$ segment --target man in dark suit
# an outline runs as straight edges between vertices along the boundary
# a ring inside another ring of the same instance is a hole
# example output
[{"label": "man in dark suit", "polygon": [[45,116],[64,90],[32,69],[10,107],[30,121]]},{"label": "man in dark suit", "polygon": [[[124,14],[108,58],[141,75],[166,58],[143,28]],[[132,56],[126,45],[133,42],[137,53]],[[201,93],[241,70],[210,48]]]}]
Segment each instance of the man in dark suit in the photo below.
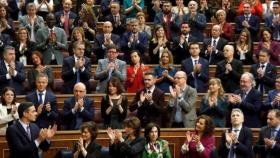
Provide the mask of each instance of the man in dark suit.
[{"label": "man in dark suit", "polygon": [[254,147],[254,150],[255,152],[260,154],[261,158],[279,158],[280,148],[280,113],[279,109],[274,109],[270,111],[267,116],[267,126],[261,128],[259,136],[259,139],[257,143]]},{"label": "man in dark suit", "polygon": [[142,57],[147,50],[148,48],[148,39],[146,33],[142,32],[139,32],[139,23],[137,19],[133,19],[130,21],[130,25],[132,29],[132,31],[124,34],[123,35],[121,43],[121,47],[123,52],[124,52],[124,60],[129,63],[130,59],[130,52],[133,50],[137,50],[141,53]]},{"label": "man in dark suit", "polygon": [[4,55],[3,53],[4,59],[2,60],[0,60],[0,91],[4,90],[2,89],[8,86],[14,88],[17,95],[22,95],[26,92],[24,92],[23,83],[25,80],[25,76],[24,67],[22,63],[17,61],[15,61],[15,48],[10,46],[6,46],[4,49]]},{"label": "man in dark suit", "polygon": [[144,82],[145,88],[138,91],[135,96],[134,99],[129,108],[130,111],[134,111],[137,110],[137,117],[140,119],[142,128],[143,127],[144,129],[148,123],[153,122],[157,123],[160,127],[161,125],[161,112],[163,111],[164,105],[164,92],[159,89],[155,86],[156,77],[155,76],[152,72],[146,72],[144,75]]},{"label": "man in dark suit", "polygon": [[161,25],[164,27],[166,38],[171,41],[173,41],[173,38],[177,36],[178,36],[179,31],[178,33],[180,23],[181,23],[179,19],[178,15],[174,14],[171,10],[172,5],[170,1],[163,1],[162,7],[162,11],[156,13],[154,20],[154,26]]},{"label": "man in dark suit", "polygon": [[240,108],[244,114],[244,124],[246,127],[253,128],[259,128],[261,125],[260,115],[262,104],[262,95],[259,91],[254,88],[255,86],[255,80],[252,74],[248,72],[244,72],[246,73],[243,73],[240,79],[240,89],[236,90],[233,94],[229,95],[228,100],[230,105],[229,106],[229,111],[230,111],[234,108]]},{"label": "man in dark suit", "polygon": [[17,158],[21,157],[28,158],[38,158],[42,156],[41,154],[42,154],[41,150],[46,151],[48,150],[50,146],[50,142],[51,138],[55,135],[56,129],[56,125],[53,126],[53,128],[47,128],[39,129],[37,125],[31,122],[37,121],[36,120],[37,113],[34,105],[30,102],[24,102],[19,105],[18,110],[19,117],[20,119],[14,124],[8,127],[6,134],[6,138],[9,146],[10,152],[10,158]]},{"label": "man in dark suit", "polygon": [[25,15],[26,13],[26,4],[28,4],[30,0],[24,0],[20,1],[14,0],[8,0],[8,8],[7,13],[11,19],[12,18],[15,21],[17,21],[19,17]]},{"label": "man in dark suit", "polygon": [[239,83],[240,78],[243,73],[243,66],[242,62],[236,59],[234,59],[234,49],[232,45],[227,45],[224,47],[224,51],[223,54],[225,58],[225,59],[217,63],[216,72],[215,76],[220,79],[221,79],[224,91],[228,93],[232,93],[236,90],[238,89]]},{"label": "man in dark suit", "polygon": [[268,93],[267,100],[266,100],[264,105],[265,107],[265,109],[280,109],[280,77],[279,75],[276,79],[275,84],[275,89],[269,91]]},{"label": "man in dark suit", "polygon": [[77,16],[76,13],[75,13],[71,11],[72,5],[72,1],[70,0],[64,0],[63,3],[63,10],[61,10],[55,13],[56,21],[56,25],[64,30],[66,34],[68,39],[70,39],[72,31],[74,27],[73,23]]},{"label": "man in dark suit", "polygon": [[201,54],[202,57],[208,60],[209,64],[211,65],[215,65],[220,61],[222,60],[224,56],[223,55],[223,51],[224,47],[228,42],[227,40],[221,37],[220,38],[221,30],[222,30],[220,26],[221,25],[214,25],[212,28],[212,37],[205,39],[203,43],[203,50]]},{"label": "man in dark suit", "polygon": [[259,41],[258,37],[258,33],[260,26],[260,21],[259,17],[256,16],[251,14],[251,7],[250,3],[244,3],[244,15],[240,15],[236,17],[235,21],[236,25],[236,33],[238,34],[245,28],[246,28],[250,31],[251,37],[253,41]]},{"label": "man in dark suit", "polygon": [[40,128],[47,128],[51,125],[53,125],[58,119],[58,114],[56,97],[52,92],[46,89],[48,85],[48,76],[45,74],[39,74],[36,78],[36,90],[30,94],[26,96],[26,101],[31,102],[33,103],[37,111],[37,116],[36,123],[39,127]]},{"label": "man in dark suit", "polygon": [[174,56],[174,62],[175,64],[179,64],[185,59],[189,57],[190,57],[189,48],[189,43],[198,41],[197,40],[196,37],[192,36],[190,33],[190,27],[188,23],[187,22],[183,22],[181,25],[181,34],[178,36],[174,38],[174,47],[172,51]]},{"label": "man in dark suit", "polygon": [[81,42],[77,41],[73,44],[73,49],[74,55],[66,58],[64,58],[62,68],[62,78],[64,81],[62,89],[62,93],[64,93],[69,94],[73,92],[74,85],[79,82],[81,82],[85,84],[87,88],[87,91],[90,92],[90,83],[89,81],[91,77],[91,62],[89,58],[85,56],[84,57],[85,44]]},{"label": "man in dark suit", "polygon": [[273,40],[280,42],[280,5],[279,1],[274,1],[273,4],[273,14],[269,16],[264,19],[265,21],[265,26],[270,28],[273,32],[273,36],[272,34]]},{"label": "man in dark suit", "polygon": [[117,35],[112,33],[113,27],[112,28],[112,23],[109,21],[107,21],[103,23],[103,28],[102,26],[103,32],[104,33],[100,33],[96,35],[94,43],[94,52],[96,56],[97,60],[102,59],[107,56],[107,49],[108,45],[113,44],[114,44],[118,46],[120,41],[120,37]]},{"label": "man in dark suit", "polygon": [[245,126],[243,126],[244,119],[244,115],[242,111],[240,109],[236,108],[232,110],[231,115],[231,123],[232,127],[223,134],[222,137],[221,144],[219,149],[219,153],[222,158],[253,158],[252,146],[253,142],[253,137],[251,129]]},{"label": "man in dark suit", "polygon": [[208,61],[203,58],[199,57],[200,50],[199,45],[199,43],[195,42],[189,44],[189,51],[191,55],[191,57],[186,59],[182,61],[181,66],[182,71],[186,72],[188,80],[187,81],[188,85],[189,85],[197,90],[197,92],[201,93],[205,93],[208,88],[209,73],[208,69],[209,65]]},{"label": "man in dark suit", "polygon": [[111,2],[110,6],[111,14],[110,14],[105,17],[105,21],[109,21],[111,22],[113,26],[113,31],[111,32],[120,36],[125,32],[126,28],[126,16],[121,13],[120,10],[120,6],[119,2],[113,1],[115,2]]},{"label": "man in dark suit", "polygon": [[92,121],[94,118],[94,104],[93,100],[86,97],[86,86],[82,83],[80,82],[75,84],[74,89],[74,96],[64,101],[63,111],[64,129],[67,130],[76,130],[80,129],[81,124],[84,122]]},{"label": "man in dark suit", "polygon": [[259,63],[252,65],[250,69],[250,73],[252,73],[256,79],[256,87],[262,94],[266,93],[270,90],[274,88],[273,87],[275,84],[275,82],[277,74],[277,70],[275,66],[270,63],[269,64],[270,50],[266,49],[262,49],[259,53]]},{"label": "man in dark suit", "polygon": [[183,21],[189,23],[189,24],[191,28],[191,34],[196,37],[199,42],[203,42],[204,38],[203,31],[205,29],[206,25],[206,19],[205,15],[202,14],[197,12],[198,6],[197,2],[192,0],[193,1],[189,1],[188,5],[189,11],[189,13],[185,15]]}]

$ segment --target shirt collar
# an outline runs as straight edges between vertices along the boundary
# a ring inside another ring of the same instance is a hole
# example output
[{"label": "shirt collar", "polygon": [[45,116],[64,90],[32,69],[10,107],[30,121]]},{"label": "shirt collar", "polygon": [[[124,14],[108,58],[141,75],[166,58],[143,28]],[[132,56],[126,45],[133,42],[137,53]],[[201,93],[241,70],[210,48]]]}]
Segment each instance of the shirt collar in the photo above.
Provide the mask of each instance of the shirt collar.
[{"label": "shirt collar", "polygon": [[19,119],[19,122],[26,131],[27,127],[28,126],[30,125],[23,122]]},{"label": "shirt collar", "polygon": [[36,90],[38,96],[40,93],[42,93],[44,96],[46,94],[46,90],[42,91],[44,92],[39,92],[40,91]]},{"label": "shirt collar", "polygon": [[153,87],[147,88],[146,89],[147,91],[151,91],[152,94],[155,88],[155,85],[151,86]]},{"label": "shirt collar", "polygon": [[193,58],[191,55],[192,62],[195,62],[193,61],[198,60],[199,62],[199,55],[197,58]]}]

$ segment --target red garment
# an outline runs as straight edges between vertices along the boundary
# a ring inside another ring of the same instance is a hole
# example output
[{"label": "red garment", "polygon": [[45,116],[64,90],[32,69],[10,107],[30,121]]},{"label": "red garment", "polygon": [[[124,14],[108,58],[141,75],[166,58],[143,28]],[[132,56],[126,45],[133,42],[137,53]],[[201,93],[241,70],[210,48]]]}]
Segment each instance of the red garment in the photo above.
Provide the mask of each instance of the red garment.
[{"label": "red garment", "polygon": [[226,22],[224,23],[222,28],[223,32],[220,36],[224,38],[229,41],[232,41],[234,39],[234,35],[233,30],[231,23],[228,23]]},{"label": "red garment", "polygon": [[[252,10],[251,11],[252,15],[256,15],[257,16],[261,19],[262,19],[263,10],[262,3],[260,1],[256,0],[256,2],[254,6],[252,6]],[[239,15],[243,15],[244,13],[244,2],[242,1],[239,6],[238,9],[238,13]]]},{"label": "red garment", "polygon": [[140,67],[137,72],[133,81],[131,82],[132,77],[134,73],[134,66],[128,66],[127,69],[127,78],[126,83],[127,93],[135,93],[139,90],[143,88],[144,88],[144,86],[143,73],[149,70],[149,67],[148,66],[144,66],[143,68]]}]

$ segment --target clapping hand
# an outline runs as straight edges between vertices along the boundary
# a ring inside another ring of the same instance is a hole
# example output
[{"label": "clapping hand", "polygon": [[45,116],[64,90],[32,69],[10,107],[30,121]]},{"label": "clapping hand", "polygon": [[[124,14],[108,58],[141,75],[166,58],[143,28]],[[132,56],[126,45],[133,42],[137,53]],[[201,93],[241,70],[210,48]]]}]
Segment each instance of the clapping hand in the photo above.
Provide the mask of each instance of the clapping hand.
[{"label": "clapping hand", "polygon": [[45,105],[41,104],[40,104],[37,109],[37,112],[39,116],[41,114],[43,110],[43,106]]},{"label": "clapping hand", "polygon": [[189,143],[192,141],[193,137],[190,131],[187,131],[185,135],[186,137],[186,142]]},{"label": "clapping hand", "polygon": [[46,110],[47,112],[51,112],[51,107],[50,102],[46,102],[48,103],[44,106],[46,106]]},{"label": "clapping hand", "polygon": [[11,76],[15,76],[15,71],[16,67],[15,69],[15,64],[16,63],[12,62],[11,61],[9,69],[9,73]]},{"label": "clapping hand", "polygon": [[51,127],[50,125],[49,128],[47,130],[46,139],[50,140],[55,134],[57,130],[57,125],[55,124]]},{"label": "clapping hand", "polygon": [[268,138],[264,138],[264,143],[268,148],[272,148],[273,144],[277,143],[276,142],[274,139],[275,138],[270,138],[270,139]]}]

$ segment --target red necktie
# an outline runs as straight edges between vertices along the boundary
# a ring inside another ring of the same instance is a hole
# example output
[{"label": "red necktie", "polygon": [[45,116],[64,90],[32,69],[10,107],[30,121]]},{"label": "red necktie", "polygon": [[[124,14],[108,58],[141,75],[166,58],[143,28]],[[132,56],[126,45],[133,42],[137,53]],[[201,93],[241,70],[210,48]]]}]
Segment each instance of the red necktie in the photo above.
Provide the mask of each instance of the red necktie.
[{"label": "red necktie", "polygon": [[64,26],[64,29],[66,33],[67,37],[69,37],[69,25],[68,27],[69,23],[69,18],[67,13],[63,15],[65,16]]}]

